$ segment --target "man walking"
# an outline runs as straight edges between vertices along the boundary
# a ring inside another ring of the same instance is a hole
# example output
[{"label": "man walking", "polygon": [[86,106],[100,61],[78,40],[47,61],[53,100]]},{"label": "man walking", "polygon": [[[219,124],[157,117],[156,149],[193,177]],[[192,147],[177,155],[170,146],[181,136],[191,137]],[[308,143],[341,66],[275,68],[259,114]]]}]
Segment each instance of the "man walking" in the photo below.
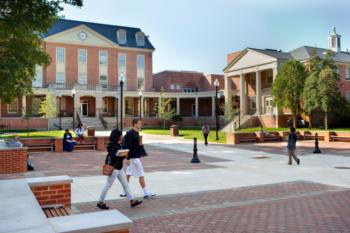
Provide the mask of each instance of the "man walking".
[{"label": "man walking", "polygon": [[207,123],[205,123],[202,128],[202,132],[205,140],[205,146],[209,145],[208,144],[208,139],[209,131],[210,133],[209,127]]},{"label": "man walking", "polygon": [[[129,182],[131,176],[139,178],[139,183],[143,190],[144,194],[144,198],[151,198],[157,195],[151,193],[146,187],[144,175],[144,169],[140,158],[146,156],[147,154],[144,149],[140,142],[139,132],[141,129],[142,123],[140,119],[133,119],[132,123],[134,128],[127,132],[124,138],[124,148],[129,150],[128,158],[129,164],[126,170],[127,180]],[[119,196],[125,196],[123,193]]]},{"label": "man walking", "polygon": [[294,127],[291,127],[290,129],[290,133],[288,139],[288,144],[287,146],[288,150],[288,154],[289,158],[288,165],[292,165],[292,157],[299,166],[300,163],[300,158],[299,160],[295,154],[296,146],[297,136],[295,131],[296,131]]}]

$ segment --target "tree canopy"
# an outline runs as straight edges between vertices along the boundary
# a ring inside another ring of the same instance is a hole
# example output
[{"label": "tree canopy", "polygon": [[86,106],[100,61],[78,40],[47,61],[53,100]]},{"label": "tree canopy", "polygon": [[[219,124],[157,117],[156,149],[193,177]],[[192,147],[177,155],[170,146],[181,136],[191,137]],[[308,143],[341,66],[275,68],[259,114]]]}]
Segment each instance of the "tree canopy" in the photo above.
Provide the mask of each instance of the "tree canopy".
[{"label": "tree canopy", "polygon": [[32,82],[35,76],[36,65],[48,65],[50,61],[48,54],[42,49],[40,38],[42,34],[46,33],[59,17],[58,13],[63,10],[62,4],[67,4],[75,6],[82,6],[82,0],[2,0],[0,3],[0,81],[0,97],[3,103],[10,103],[13,98],[30,93]]},{"label": "tree canopy", "polygon": [[276,79],[273,84],[274,105],[278,107],[279,110],[290,109],[292,113],[293,117],[293,125],[296,126],[296,115],[300,114],[301,108],[301,97],[304,86],[304,83],[306,78],[306,74],[305,69],[303,64],[298,61],[294,60],[290,60],[284,64],[281,69],[277,75]]}]

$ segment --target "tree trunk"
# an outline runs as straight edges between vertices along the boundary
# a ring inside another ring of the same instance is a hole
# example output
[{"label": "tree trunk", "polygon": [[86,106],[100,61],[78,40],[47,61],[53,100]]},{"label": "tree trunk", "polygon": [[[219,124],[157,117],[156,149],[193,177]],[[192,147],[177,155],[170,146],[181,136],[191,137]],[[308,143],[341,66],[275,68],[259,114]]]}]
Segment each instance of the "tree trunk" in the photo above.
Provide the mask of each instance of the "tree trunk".
[{"label": "tree trunk", "polygon": [[310,114],[309,117],[309,129],[313,128],[312,127],[312,114]]},{"label": "tree trunk", "polygon": [[293,113],[292,117],[293,123],[293,127],[296,128],[296,114]]},{"label": "tree trunk", "polygon": [[324,120],[325,130],[328,130],[328,112],[325,112],[325,116]]}]

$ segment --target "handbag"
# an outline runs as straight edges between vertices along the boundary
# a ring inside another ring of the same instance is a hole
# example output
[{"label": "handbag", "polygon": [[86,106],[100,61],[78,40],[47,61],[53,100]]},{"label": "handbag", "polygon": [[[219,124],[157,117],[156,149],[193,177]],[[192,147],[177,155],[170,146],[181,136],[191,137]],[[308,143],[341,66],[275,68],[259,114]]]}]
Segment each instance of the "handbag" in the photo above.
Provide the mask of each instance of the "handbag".
[{"label": "handbag", "polygon": [[114,166],[112,166],[108,164],[109,163],[110,163],[110,157],[111,156],[107,155],[108,157],[108,163],[106,163],[106,164],[103,165],[102,170],[102,174],[105,175],[109,176],[110,175],[113,173]]}]

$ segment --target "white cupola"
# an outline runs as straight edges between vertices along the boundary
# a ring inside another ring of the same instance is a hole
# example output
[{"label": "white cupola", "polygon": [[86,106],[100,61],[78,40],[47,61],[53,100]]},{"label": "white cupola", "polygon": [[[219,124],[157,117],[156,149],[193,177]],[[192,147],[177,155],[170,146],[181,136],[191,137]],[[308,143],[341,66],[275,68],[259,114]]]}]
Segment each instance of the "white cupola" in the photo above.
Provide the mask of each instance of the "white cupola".
[{"label": "white cupola", "polygon": [[336,52],[340,52],[341,50],[341,35],[340,35],[336,33],[336,28],[335,26],[329,37],[328,38],[328,48],[333,51]]}]

